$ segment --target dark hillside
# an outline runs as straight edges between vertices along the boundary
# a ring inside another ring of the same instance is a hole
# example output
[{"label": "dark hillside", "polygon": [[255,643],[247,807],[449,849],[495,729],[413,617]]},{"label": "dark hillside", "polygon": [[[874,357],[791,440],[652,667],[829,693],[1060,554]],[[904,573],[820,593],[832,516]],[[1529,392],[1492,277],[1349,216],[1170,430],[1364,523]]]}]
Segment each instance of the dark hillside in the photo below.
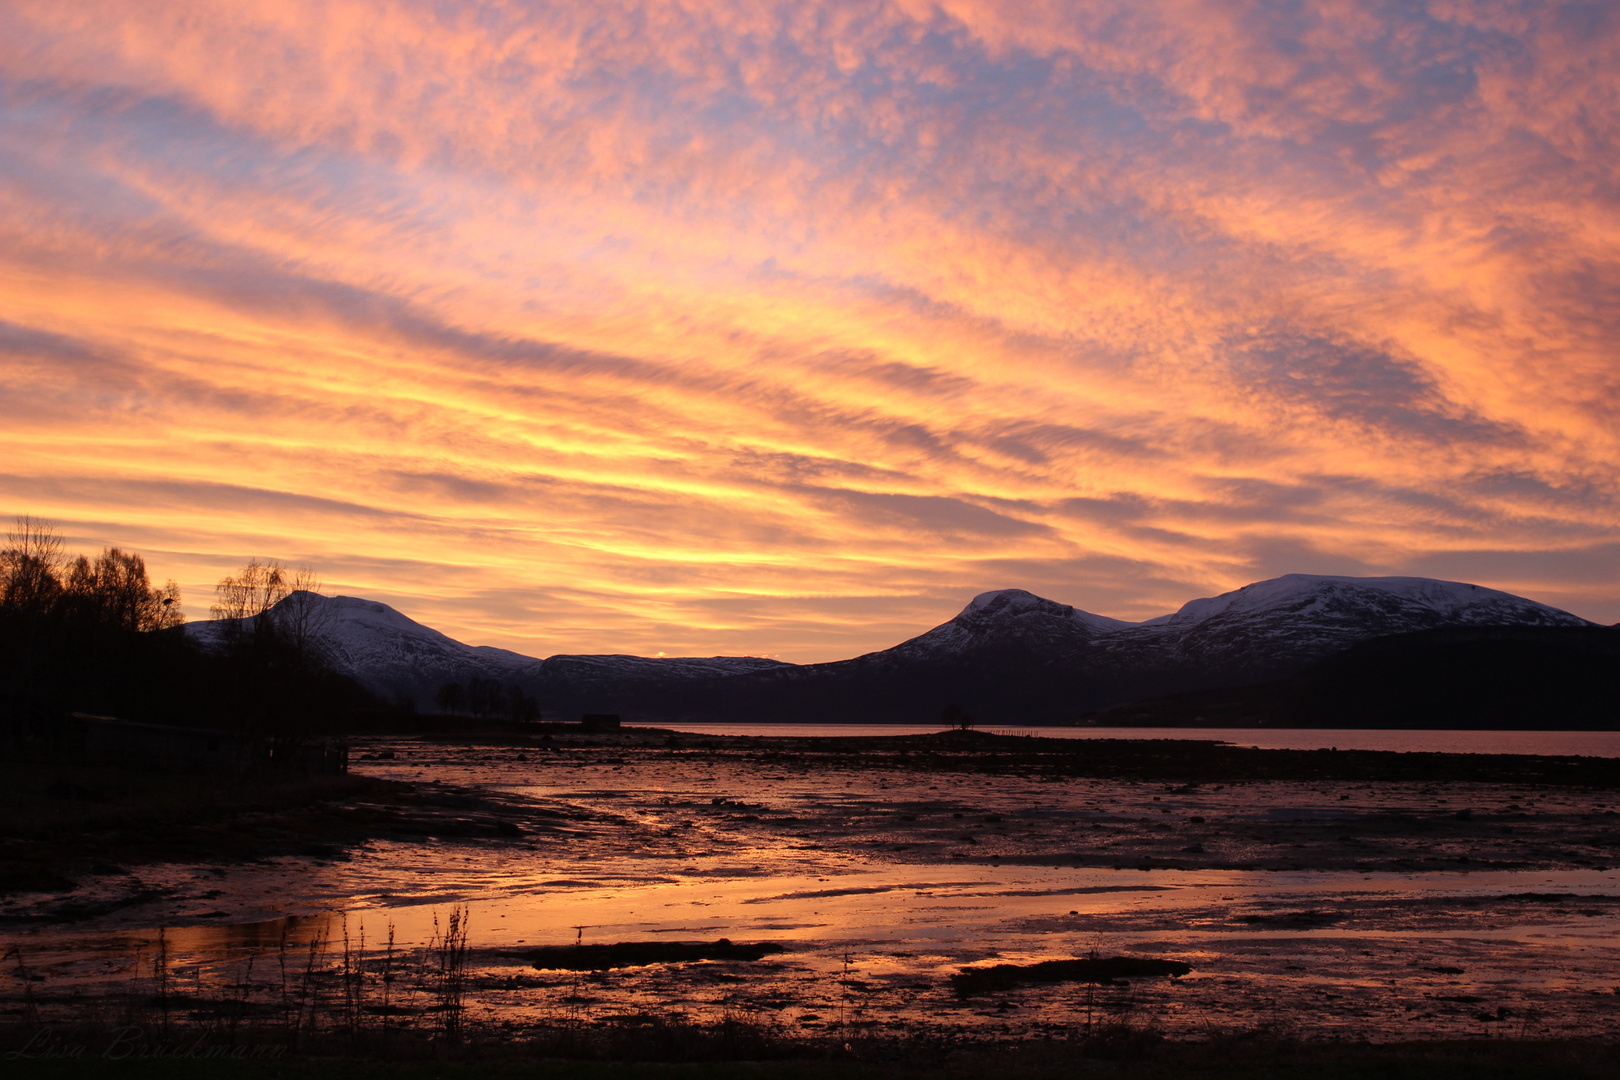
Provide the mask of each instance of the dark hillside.
[{"label": "dark hillside", "polygon": [[1160,696],[1088,715],[1083,722],[1103,726],[1298,727],[1424,729],[1610,730],[1620,727],[1620,627],[1501,627],[1445,627],[1373,639],[1328,657],[1298,676],[1242,687]]}]

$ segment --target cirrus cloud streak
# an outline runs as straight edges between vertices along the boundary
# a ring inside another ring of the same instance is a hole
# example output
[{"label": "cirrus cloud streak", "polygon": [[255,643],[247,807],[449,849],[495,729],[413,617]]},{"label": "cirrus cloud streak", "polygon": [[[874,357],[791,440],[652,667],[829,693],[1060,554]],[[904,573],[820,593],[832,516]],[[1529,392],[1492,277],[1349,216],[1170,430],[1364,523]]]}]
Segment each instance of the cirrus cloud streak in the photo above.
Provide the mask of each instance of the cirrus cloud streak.
[{"label": "cirrus cloud streak", "polygon": [[1615,621],[1620,409],[1617,147],[1620,18],[1586,4],[936,3],[505,2],[50,4],[21,0],[0,13],[0,446],[4,502],[62,520],[76,539],[140,546],[202,606],[210,582],[251,553],[316,564],[337,589],[385,598],[463,638],[531,651],[759,652],[812,661],[875,648],[947,616],[976,589],[1018,584],[1116,617],[1150,617],[1196,595],[1288,570],[1465,576]]}]

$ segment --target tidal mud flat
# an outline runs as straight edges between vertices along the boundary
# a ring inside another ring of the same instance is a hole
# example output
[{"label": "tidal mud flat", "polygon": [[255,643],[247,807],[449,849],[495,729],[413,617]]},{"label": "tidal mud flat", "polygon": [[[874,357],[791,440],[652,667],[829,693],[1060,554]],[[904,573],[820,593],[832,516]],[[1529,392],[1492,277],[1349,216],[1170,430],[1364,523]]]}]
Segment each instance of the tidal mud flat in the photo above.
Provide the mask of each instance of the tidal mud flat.
[{"label": "tidal mud flat", "polygon": [[[791,1039],[930,1039],[978,1044],[1072,1039],[1107,1028],[1195,1041],[1260,1030],[1316,1039],[1615,1038],[1620,1026],[1620,763],[1610,759],[1242,750],[1182,739],[1095,743],[957,733],[873,739],[692,736],[651,730],[595,735],[557,729],[496,739],[371,738],[351,748],[360,786],[294,809],[229,811],[165,847],[135,847],[80,834],[60,868],[65,887],[9,893],[0,905],[7,1021],[43,1023],[153,1000],[158,988],[175,1015],[224,1024],[229,1008],[286,1026],[290,1000],[349,1009],[350,1023],[442,1024],[448,921],[459,920],[455,1017],[471,1031],[523,1034],[746,1025]],[[1084,960],[1136,962],[1104,971]]]}]

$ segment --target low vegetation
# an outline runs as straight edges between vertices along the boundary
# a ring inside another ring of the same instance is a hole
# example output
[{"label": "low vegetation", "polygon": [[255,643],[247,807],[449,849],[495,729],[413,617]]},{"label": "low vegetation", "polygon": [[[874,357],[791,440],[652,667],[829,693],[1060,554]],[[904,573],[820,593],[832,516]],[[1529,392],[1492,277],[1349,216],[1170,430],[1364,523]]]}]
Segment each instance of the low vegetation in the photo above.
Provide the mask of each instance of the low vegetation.
[{"label": "low vegetation", "polygon": [[[1404,1044],[1302,1040],[1286,1029],[1227,1029],[1209,1023],[1198,1038],[1168,1040],[1150,1014],[1077,1002],[1070,1026],[1019,1040],[932,1030],[925,1025],[892,1031],[840,1017],[814,1029],[792,1028],[739,1000],[716,1016],[697,1019],[675,1011],[626,1013],[600,1009],[575,981],[531,977],[524,985],[537,1003],[517,1014],[475,1009],[468,998],[474,983],[512,985],[523,978],[479,967],[467,907],[455,906],[434,921],[438,929],[421,949],[397,947],[392,924],[368,942],[363,923],[287,920],[251,944],[204,966],[194,954],[180,959],[166,932],[158,931],[96,991],[57,989],[35,974],[26,945],[12,946],[0,958],[9,987],[0,1000],[0,1054],[10,1076],[166,1076],[292,1079],[307,1076],[399,1077],[659,1077],[972,1076],[1055,1077],[1093,1074],[1146,1080],[1159,1077],[1468,1078],[1612,1077],[1620,1074],[1612,1042],[1503,1037]],[[1093,954],[1014,970],[1010,965],[975,969],[988,983],[1082,979],[1093,983],[1180,974],[1186,964]],[[535,967],[591,969],[592,965],[701,963],[717,949],[729,960],[748,959],[754,947],[721,942],[631,957],[628,944],[597,951],[580,945],[576,964],[559,964],[549,951]]]}]

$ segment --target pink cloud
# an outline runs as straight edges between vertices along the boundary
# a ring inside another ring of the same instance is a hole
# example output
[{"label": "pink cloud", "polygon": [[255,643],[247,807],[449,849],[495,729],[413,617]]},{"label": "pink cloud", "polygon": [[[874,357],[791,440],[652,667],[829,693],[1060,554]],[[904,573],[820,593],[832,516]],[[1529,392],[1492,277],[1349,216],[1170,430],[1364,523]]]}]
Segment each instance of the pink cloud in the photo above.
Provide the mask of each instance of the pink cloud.
[{"label": "pink cloud", "polygon": [[[4,496],[22,510],[126,530],[186,555],[197,585],[246,554],[287,555],[351,568],[345,588],[411,598],[530,651],[667,648],[674,624],[702,652],[769,625],[776,652],[807,660],[869,646],[840,598],[876,597],[930,612],[990,584],[1021,584],[1111,614],[1147,615],[1173,591],[1227,588],[1293,557],[1380,571],[1505,566],[1525,589],[1542,555],[1561,598],[1589,587],[1588,613],[1620,618],[1620,593],[1568,552],[1616,541],[1617,373],[1616,19],[1586,5],[1181,3],[1076,5],[1040,2],[446,4],[330,2],[268,4],[10,4],[0,18],[0,366],[7,383]],[[510,588],[548,596],[564,580],[576,589],[563,623],[532,626],[487,598]],[[799,633],[759,613],[759,596],[825,609]],[[1118,587],[1120,559],[1144,585]],[[1009,567],[1029,580],[985,582]]]}]

